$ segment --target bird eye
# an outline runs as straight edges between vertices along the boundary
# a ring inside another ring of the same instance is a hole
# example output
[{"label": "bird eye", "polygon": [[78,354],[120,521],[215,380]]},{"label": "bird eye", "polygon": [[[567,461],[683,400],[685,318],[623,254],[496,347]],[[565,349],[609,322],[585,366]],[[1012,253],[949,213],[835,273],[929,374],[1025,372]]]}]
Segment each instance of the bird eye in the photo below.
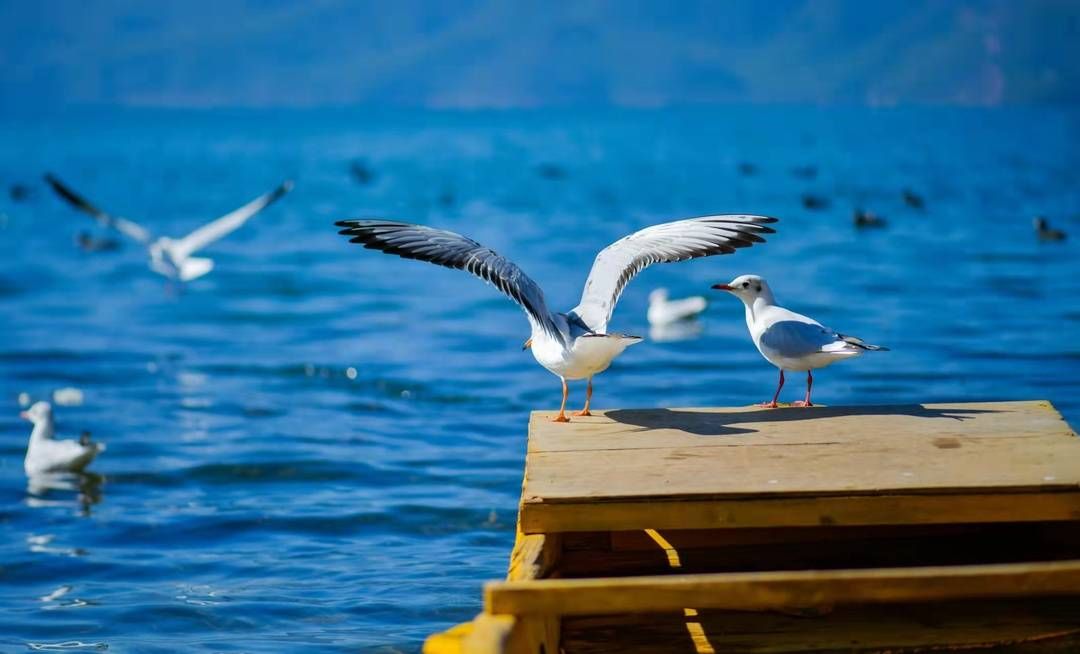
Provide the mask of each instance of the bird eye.
[{"label": "bird eye", "polygon": [[748,288],[749,286],[749,282],[745,282],[741,285],[745,288]]}]

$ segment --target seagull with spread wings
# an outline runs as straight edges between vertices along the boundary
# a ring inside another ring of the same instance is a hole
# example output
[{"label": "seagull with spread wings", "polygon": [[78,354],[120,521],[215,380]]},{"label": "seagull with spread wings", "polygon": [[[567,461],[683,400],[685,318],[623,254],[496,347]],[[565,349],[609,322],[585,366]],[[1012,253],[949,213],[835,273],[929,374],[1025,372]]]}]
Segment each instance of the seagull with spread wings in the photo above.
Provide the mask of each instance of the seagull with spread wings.
[{"label": "seagull with spread wings", "polygon": [[471,239],[455,233],[424,226],[385,220],[345,220],[335,223],[352,242],[404,258],[415,259],[466,271],[492,284],[524,309],[533,331],[525,345],[542,366],[560,378],[562,385],[562,402],[555,422],[568,422],[565,410],[568,393],[567,380],[588,379],[585,407],[578,415],[589,416],[593,376],[607,369],[613,360],[629,346],[640,341],[641,337],[610,332],[607,327],[615,305],[628,282],[647,266],[733,252],[737,249],[765,241],[761,235],[775,233],[767,224],[776,222],[775,218],[753,215],[715,215],[669,222],[642,229],[611,244],[596,256],[578,306],[564,314],[549,311],[541,288],[514,263]]},{"label": "seagull with spread wings", "polygon": [[195,230],[182,238],[154,237],[147,229],[128,219],[109,214],[99,209],[67,186],[52,174],[47,174],[44,179],[60,197],[73,207],[93,217],[99,224],[114,229],[139,243],[147,249],[150,269],[170,279],[187,283],[212,271],[214,264],[211,258],[191,256],[197,251],[238,229],[253,216],[269,206],[292,189],[293,183],[288,179],[272,191],[258,197],[241,207]]}]

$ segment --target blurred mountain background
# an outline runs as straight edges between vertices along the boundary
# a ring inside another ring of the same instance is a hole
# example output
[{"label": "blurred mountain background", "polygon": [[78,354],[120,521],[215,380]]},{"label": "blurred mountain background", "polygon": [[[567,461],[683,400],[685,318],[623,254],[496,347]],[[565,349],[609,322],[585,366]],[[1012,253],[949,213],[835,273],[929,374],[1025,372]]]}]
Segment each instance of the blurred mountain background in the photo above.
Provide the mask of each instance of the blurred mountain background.
[{"label": "blurred mountain background", "polygon": [[359,2],[344,0],[221,0],[209,1],[77,0],[1,0],[0,13],[0,109],[29,110],[70,106],[245,107],[381,106],[473,109],[572,106],[650,107],[722,103],[783,103],[867,105],[922,104],[994,105],[1009,104],[1073,104],[1080,100],[1080,2],[1063,0],[921,0],[861,2],[835,0],[709,1],[654,1],[502,2],[494,0]]}]

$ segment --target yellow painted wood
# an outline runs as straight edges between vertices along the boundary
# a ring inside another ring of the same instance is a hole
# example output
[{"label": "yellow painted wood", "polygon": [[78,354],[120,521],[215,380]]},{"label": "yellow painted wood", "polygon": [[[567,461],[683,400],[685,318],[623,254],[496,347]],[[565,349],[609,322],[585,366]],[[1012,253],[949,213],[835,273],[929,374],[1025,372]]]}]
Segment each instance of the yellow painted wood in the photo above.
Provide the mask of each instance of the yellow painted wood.
[{"label": "yellow painted wood", "polygon": [[839,407],[803,409],[701,409],[608,411],[567,424],[550,423],[543,412],[533,413],[520,522],[525,533],[627,529],[798,526],[841,524],[903,524],[1013,520],[1080,520],[1080,440],[1047,401],[877,407]]},{"label": "yellow painted wood", "polygon": [[522,508],[521,527],[525,532],[534,533],[555,530],[562,532],[643,529],[792,527],[830,525],[902,525],[995,522],[1027,522],[1065,520],[1080,520],[1080,493],[1016,493],[1011,494],[896,495],[755,500],[746,499],[683,501],[648,500],[598,503],[536,503]]},{"label": "yellow painted wood", "polygon": [[590,615],[681,611],[686,607],[701,609],[763,610],[794,607],[805,608],[848,604],[921,602],[984,598],[1080,596],[1080,561],[850,570],[766,572],[554,580],[488,583],[485,587],[485,611],[494,614],[528,615]]},{"label": "yellow painted wood", "polygon": [[558,535],[535,534],[531,535],[524,534],[519,530],[516,535],[515,542],[511,555],[507,577],[508,581],[526,580],[543,578],[556,564],[559,556],[558,543]]},{"label": "yellow painted wood", "polygon": [[473,631],[473,621],[457,625],[445,631],[431,635],[425,641],[422,650],[424,654],[465,654],[463,640]]},{"label": "yellow painted wood", "polygon": [[491,615],[483,614],[474,619],[471,630],[462,640],[462,654],[506,654],[511,651],[508,647],[517,621],[514,616],[502,615]]}]

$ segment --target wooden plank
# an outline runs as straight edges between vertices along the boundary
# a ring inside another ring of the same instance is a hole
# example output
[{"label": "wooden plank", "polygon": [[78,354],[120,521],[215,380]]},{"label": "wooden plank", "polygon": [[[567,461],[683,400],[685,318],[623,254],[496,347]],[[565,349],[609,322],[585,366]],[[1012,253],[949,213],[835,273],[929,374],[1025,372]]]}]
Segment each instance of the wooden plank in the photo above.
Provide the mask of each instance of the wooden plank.
[{"label": "wooden plank", "polygon": [[712,652],[726,654],[856,653],[869,652],[894,654],[936,651],[1052,652],[1062,654],[1080,651],[1080,599],[1060,598],[1048,600],[1002,600],[904,605],[838,607],[835,611],[816,617],[798,617],[771,612],[713,611],[680,612],[676,614],[575,617],[564,620],[563,645],[565,654],[676,654]]},{"label": "wooden plank", "polygon": [[431,635],[425,640],[422,650],[423,654],[465,654],[463,640],[473,631],[473,621],[456,625],[445,631]]},{"label": "wooden plank", "polygon": [[[562,555],[562,536],[558,534],[525,534],[520,527],[520,510],[519,522],[508,568],[507,582],[529,582],[546,578],[554,573]],[[561,617],[555,615],[519,616],[503,645],[507,654],[519,654],[558,653],[560,649]],[[471,650],[466,650],[464,654],[473,654]]]},{"label": "wooden plank", "polygon": [[720,444],[757,446],[826,443],[853,438],[887,440],[925,433],[944,438],[1012,438],[1050,434],[1069,435],[1073,431],[1047,400],[1027,401],[865,406],[764,409],[756,407],[727,407],[596,410],[593,416],[576,418],[568,424],[551,422],[554,411],[534,411],[530,418],[528,452],[588,451],[656,448],[660,444],[669,447],[687,448]]},{"label": "wooden plank", "polygon": [[595,579],[561,579],[520,582],[496,582],[485,585],[485,611],[491,614],[527,615],[586,615],[680,611],[684,608],[758,610],[831,606],[843,604],[920,602],[983,598],[1034,597],[1061,595],[1080,596],[1080,560],[1059,562],[1019,563],[989,565],[851,570],[731,573]]},{"label": "wooden plank", "polygon": [[551,535],[541,534],[527,535],[519,530],[516,535],[515,542],[511,554],[507,577],[507,581],[521,581],[545,578],[557,563],[560,555],[558,544],[560,538],[558,534]]},{"label": "wooden plank", "polygon": [[474,619],[472,629],[462,640],[462,654],[506,654],[511,651],[509,646],[517,621],[514,616],[500,615],[482,615]]},{"label": "wooden plank", "polygon": [[1080,493],[1040,493],[924,495],[893,495],[750,500],[744,499],[687,501],[646,498],[640,500],[596,503],[591,501],[551,503],[534,502],[522,505],[520,516],[521,529],[527,533],[646,529],[677,529],[690,528],[713,529],[783,527],[939,524],[956,523],[1021,522],[1080,520]]},{"label": "wooden plank", "polygon": [[[527,504],[539,500],[550,502],[587,498],[603,501],[636,497],[748,497],[899,492],[1075,490],[1080,489],[1080,442],[1055,412],[1036,403],[1008,403],[994,414],[986,403],[966,420],[913,417],[909,415],[868,416],[857,413],[815,418],[811,408],[805,418],[765,421],[759,414],[774,415],[764,410],[752,411],[761,435],[731,436],[697,436],[693,447],[672,443],[690,434],[662,428],[638,434],[652,446],[596,448],[589,425],[533,423],[537,447],[542,447],[555,426],[573,431],[578,450],[534,450],[529,453],[524,499]],[[746,411],[709,414],[722,417],[746,415]],[[951,409],[957,416],[968,410],[953,404]],[[792,408],[775,414],[800,415]],[[773,443],[770,436],[784,439]]]},{"label": "wooden plank", "polygon": [[[839,407],[816,409],[712,409],[612,411],[570,425],[545,422],[542,412],[532,416],[520,523],[526,533],[657,528],[697,528],[832,524],[888,524],[893,511],[900,511],[899,524],[919,522],[1080,519],[1076,499],[1053,494],[1080,495],[1080,441],[1047,401],[884,407]],[[916,495],[953,497],[923,501],[907,499]],[[848,498],[882,498],[861,506]],[[762,500],[791,500],[790,505],[780,502],[743,506]],[[1034,494],[1018,499],[1005,498],[1006,494]],[[1048,498],[1050,506],[1037,505]]]}]

